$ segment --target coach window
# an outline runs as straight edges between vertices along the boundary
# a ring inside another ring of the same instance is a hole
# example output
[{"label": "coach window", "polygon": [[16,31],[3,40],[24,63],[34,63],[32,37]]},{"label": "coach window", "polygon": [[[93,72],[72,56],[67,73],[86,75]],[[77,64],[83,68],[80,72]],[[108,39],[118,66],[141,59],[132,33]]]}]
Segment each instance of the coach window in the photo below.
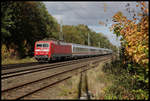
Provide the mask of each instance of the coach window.
[{"label": "coach window", "polygon": [[74,51],[76,52],[77,51],[77,47],[74,47]]},{"label": "coach window", "polygon": [[73,51],[75,52],[76,51],[76,47],[73,47]]},{"label": "coach window", "polygon": [[77,49],[78,53],[80,50],[80,48],[78,46]]},{"label": "coach window", "polygon": [[82,51],[82,48],[80,46],[79,51]]},{"label": "coach window", "polygon": [[83,48],[80,48],[80,51],[83,51]]}]

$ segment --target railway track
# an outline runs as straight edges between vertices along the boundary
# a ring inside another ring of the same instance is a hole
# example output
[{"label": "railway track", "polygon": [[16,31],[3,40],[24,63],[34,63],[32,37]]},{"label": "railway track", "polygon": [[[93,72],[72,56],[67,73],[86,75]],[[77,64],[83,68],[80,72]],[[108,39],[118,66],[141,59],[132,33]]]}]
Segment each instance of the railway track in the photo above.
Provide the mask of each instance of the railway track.
[{"label": "railway track", "polygon": [[[106,56],[108,57],[103,57],[99,59],[97,58],[92,58],[94,59],[90,61],[92,61],[91,64],[87,63],[88,60],[86,60],[86,63],[80,60],[81,61],[76,61],[75,63],[71,64],[71,62],[70,61],[70,65],[72,65],[76,63],[81,62],[83,63],[79,65],[77,65],[75,66],[70,69],[63,71],[61,71],[52,75],[50,75],[46,77],[41,78],[37,80],[35,80],[31,82],[27,82],[23,84],[22,84],[12,87],[6,89],[2,89],[2,99],[21,99],[36,92],[46,88],[48,87],[52,87],[52,86],[61,82],[71,77],[75,74],[81,72],[83,72],[93,67],[97,66],[100,61],[102,61],[106,60],[112,56]],[[76,70],[80,70],[78,71],[80,72],[70,73]],[[65,64],[64,66],[68,65],[69,64]],[[60,65],[59,62],[58,64]],[[57,65],[52,65],[55,66]],[[91,65],[93,66],[88,66]],[[58,65],[57,66],[58,68]],[[67,76],[64,76],[65,75]]]},{"label": "railway track", "polygon": [[[51,64],[59,62],[71,61],[73,60],[62,60],[60,61],[51,61],[51,63],[47,62],[41,62],[43,63],[35,62],[24,63],[10,64],[6,64],[1,66],[1,70],[15,69],[22,67],[26,67],[39,65],[46,64]],[[102,54],[101,56],[103,56]],[[86,59],[85,57],[84,59]]]},{"label": "railway track", "polygon": [[37,62],[30,62],[28,63],[24,63],[12,64],[2,65],[1,70],[4,70],[17,68],[30,66],[39,65],[39,63]]},{"label": "railway track", "polygon": [[86,62],[90,60],[93,60],[101,57],[93,57],[91,58],[81,59],[69,61],[62,62],[50,64],[45,63],[47,64],[37,64],[33,66],[31,65],[32,66],[28,66],[28,69],[25,65],[25,67],[19,67],[21,68],[16,67],[18,68],[13,68],[6,70],[2,70],[1,75],[1,79],[5,79],[16,76],[24,75],[30,73],[41,71],[49,69],[58,68],[63,66],[70,65],[80,62]]}]

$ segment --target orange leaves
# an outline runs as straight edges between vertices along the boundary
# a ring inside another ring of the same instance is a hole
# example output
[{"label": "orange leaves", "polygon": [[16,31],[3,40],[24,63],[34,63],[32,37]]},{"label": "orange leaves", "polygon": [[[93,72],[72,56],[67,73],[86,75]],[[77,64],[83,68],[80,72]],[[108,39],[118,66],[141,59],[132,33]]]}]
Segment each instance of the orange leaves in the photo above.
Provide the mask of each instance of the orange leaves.
[{"label": "orange leaves", "polygon": [[141,10],[146,14],[148,13],[148,7],[147,9],[146,5],[149,6],[145,3],[147,2],[142,2],[140,3],[142,7],[141,6]]},{"label": "orange leaves", "polygon": [[106,12],[106,9],[107,5],[105,3],[104,5],[104,12]]},{"label": "orange leaves", "polygon": [[105,25],[105,23],[101,21],[99,21],[100,26],[101,25]]},{"label": "orange leaves", "polygon": [[133,55],[133,58],[136,63],[138,63],[140,59],[139,55]]},{"label": "orange leaves", "polygon": [[149,11],[148,7],[147,9],[144,10],[144,13],[148,13]]},{"label": "orange leaves", "polygon": [[136,7],[139,7],[139,5],[136,5]]},{"label": "orange leaves", "polygon": [[141,2],[141,5],[144,7],[146,7],[146,3],[145,2]]},{"label": "orange leaves", "polygon": [[143,14],[142,13],[138,13],[138,16],[143,16]]},{"label": "orange leaves", "polygon": [[99,21],[99,24],[107,27],[107,24],[101,21]]},{"label": "orange leaves", "polygon": [[121,20],[123,16],[122,11],[121,13],[120,11],[116,13],[113,17],[114,22],[118,22],[121,21]]},{"label": "orange leaves", "polygon": [[[132,61],[133,61],[139,64],[143,65],[148,64],[148,63],[147,56],[148,58],[146,51],[147,53],[149,49],[148,46],[148,42],[149,38],[148,36],[149,22],[148,15],[144,15],[143,16],[143,12],[142,12],[141,12],[137,15],[142,17],[139,23],[138,24],[134,23],[138,20],[134,17],[133,16],[133,20],[129,20],[124,16],[123,15],[121,12],[116,13],[113,17],[113,21],[118,22],[118,23],[113,25],[112,27],[114,31],[118,31],[119,30],[115,30],[118,26],[120,29],[120,34],[123,38],[124,41],[122,41],[125,46],[125,53],[128,58],[132,57]],[[135,7],[139,7],[139,5],[142,5],[140,6],[142,10],[143,11],[145,12],[144,13],[148,13],[148,8],[146,8],[146,3],[142,2],[140,3],[142,4],[140,4]],[[142,44],[143,43],[145,44]]]},{"label": "orange leaves", "polygon": [[141,7],[142,10],[144,10],[144,7]]}]

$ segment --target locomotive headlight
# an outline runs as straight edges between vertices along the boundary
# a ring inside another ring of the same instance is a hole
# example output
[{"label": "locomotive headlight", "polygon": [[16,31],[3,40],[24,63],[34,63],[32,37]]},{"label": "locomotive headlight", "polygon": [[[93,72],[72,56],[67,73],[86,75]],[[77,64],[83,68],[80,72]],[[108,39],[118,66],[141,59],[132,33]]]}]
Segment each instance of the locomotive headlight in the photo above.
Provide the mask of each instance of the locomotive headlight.
[{"label": "locomotive headlight", "polygon": [[50,50],[48,49],[43,49],[45,50],[41,50],[47,52]]}]

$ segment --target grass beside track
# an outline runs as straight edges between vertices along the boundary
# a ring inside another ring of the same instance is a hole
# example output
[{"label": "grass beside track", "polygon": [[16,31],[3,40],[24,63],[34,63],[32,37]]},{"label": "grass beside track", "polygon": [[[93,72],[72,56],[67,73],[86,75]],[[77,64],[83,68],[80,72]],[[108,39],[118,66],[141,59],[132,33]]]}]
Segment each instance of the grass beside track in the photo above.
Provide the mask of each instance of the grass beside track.
[{"label": "grass beside track", "polygon": [[[103,65],[105,65],[104,61],[103,63],[102,61],[98,66],[87,71],[83,73],[82,75],[82,81],[81,78],[81,74],[76,75],[69,79],[64,82],[65,83],[60,84],[59,89],[59,93],[56,97],[56,99],[80,99],[78,98],[80,89],[82,94],[83,96],[85,92],[86,94],[86,86],[88,86],[88,91],[90,94],[90,99],[92,99],[93,101],[93,99],[97,100],[104,99],[104,94],[105,94],[104,90],[109,86],[112,84],[110,79],[107,78],[106,76],[107,76],[102,70]],[[86,81],[84,76],[85,76],[86,75]],[[80,85],[80,82],[82,82],[82,84]],[[82,85],[81,89],[79,86],[80,86]],[[111,60],[107,61],[109,63],[110,61]],[[85,73],[87,74],[83,74]]]},{"label": "grass beside track", "polygon": [[37,61],[33,58],[35,57],[25,57],[27,58],[19,59],[15,58],[11,59],[13,58],[9,58],[2,60],[1,64],[2,62],[2,65],[11,64],[22,63],[35,62]]}]

